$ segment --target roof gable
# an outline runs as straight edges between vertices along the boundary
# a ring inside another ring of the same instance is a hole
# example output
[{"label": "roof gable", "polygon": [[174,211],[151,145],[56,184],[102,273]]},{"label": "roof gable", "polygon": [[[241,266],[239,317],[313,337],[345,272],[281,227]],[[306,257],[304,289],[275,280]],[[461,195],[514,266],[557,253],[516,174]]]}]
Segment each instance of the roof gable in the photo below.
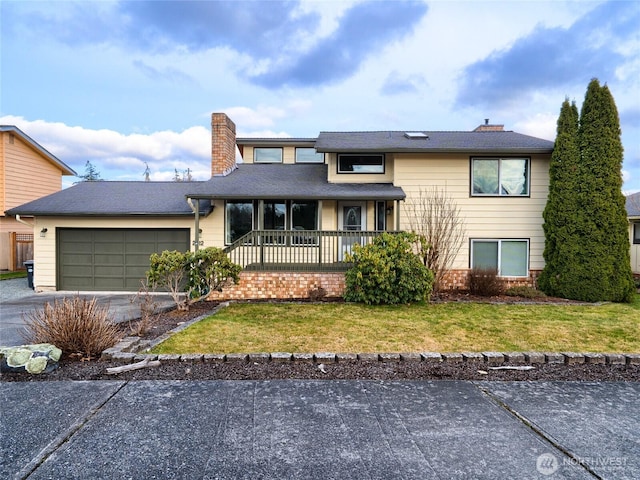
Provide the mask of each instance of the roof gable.
[{"label": "roof gable", "polygon": [[12,125],[0,125],[0,132],[5,132],[13,134],[17,136],[45,159],[53,164],[60,169],[63,175],[68,175],[77,176],[76,172],[63,162],[22,131],[17,127]]}]

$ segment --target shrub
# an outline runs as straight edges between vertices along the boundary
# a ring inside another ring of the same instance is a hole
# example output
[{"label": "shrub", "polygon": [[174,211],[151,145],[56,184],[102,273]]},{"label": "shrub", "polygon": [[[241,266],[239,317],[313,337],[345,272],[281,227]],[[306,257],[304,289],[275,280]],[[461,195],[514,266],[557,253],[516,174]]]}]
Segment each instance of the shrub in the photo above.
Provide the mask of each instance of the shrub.
[{"label": "shrub", "polygon": [[344,297],[346,301],[361,302],[368,304],[403,304],[428,300],[432,290],[433,280],[433,274],[412,251],[412,245],[415,240],[415,234],[407,233],[394,234],[384,233],[374,239],[373,243],[363,246],[355,244],[352,253],[346,256],[346,261],[354,264],[345,274],[345,292]]},{"label": "shrub", "polygon": [[139,336],[145,335],[154,325],[158,320],[160,315],[158,313],[158,304],[149,290],[148,282],[141,281],[141,287],[137,293],[131,300],[132,303],[139,302],[140,312],[140,317],[137,321],[129,322],[130,335]]},{"label": "shrub", "polygon": [[471,294],[487,297],[501,295],[504,291],[504,287],[498,276],[496,269],[486,268],[475,268],[470,271],[469,278],[469,290]]},{"label": "shrub", "polygon": [[504,293],[509,296],[516,296],[533,299],[534,298],[542,298],[547,297],[542,291],[538,290],[533,287],[529,286],[516,286],[508,288]]},{"label": "shrub", "polygon": [[241,267],[231,262],[222,249],[211,247],[194,252],[164,251],[160,254],[155,253],[150,256],[150,269],[147,273],[147,281],[155,288],[159,287],[168,290],[174,301],[178,310],[185,311],[189,309],[189,305],[205,296],[212,291],[221,291],[224,285],[230,282],[237,283]]},{"label": "shrub", "polygon": [[24,338],[29,343],[51,343],[69,355],[78,354],[86,358],[97,356],[104,350],[113,346],[119,339],[121,334],[117,325],[108,319],[108,306],[101,306],[97,304],[96,298],[88,299],[77,296],[45,304],[43,309],[38,309],[25,315],[25,331]]}]

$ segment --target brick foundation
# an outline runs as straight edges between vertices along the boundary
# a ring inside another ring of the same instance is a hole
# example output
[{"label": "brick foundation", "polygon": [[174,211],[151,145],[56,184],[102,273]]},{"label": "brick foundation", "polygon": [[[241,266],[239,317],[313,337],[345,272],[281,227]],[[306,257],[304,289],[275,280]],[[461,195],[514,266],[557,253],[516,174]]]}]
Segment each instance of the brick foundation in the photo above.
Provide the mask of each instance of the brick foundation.
[{"label": "brick foundation", "polygon": [[[240,275],[239,284],[227,286],[222,292],[213,292],[207,299],[216,301],[229,300],[264,299],[282,299],[313,298],[315,291],[320,288],[324,289],[327,297],[342,297],[345,287],[344,273],[326,272],[265,272],[243,271]],[[452,270],[445,277],[444,282],[445,290],[468,290],[468,270]],[[505,288],[516,286],[534,286],[541,271],[531,271],[529,278],[504,278]]]},{"label": "brick foundation", "polygon": [[324,289],[327,297],[342,297],[345,286],[344,273],[324,272],[263,272],[243,271],[240,275],[240,280],[238,284],[227,287],[221,292],[214,292],[208,296],[208,300],[273,299],[313,298],[313,292],[320,288]]},{"label": "brick foundation", "polygon": [[[466,270],[450,270],[445,276],[443,282],[443,290],[467,290],[469,287],[468,275],[469,277],[469,270],[465,269]],[[537,279],[541,272],[538,270],[530,270],[528,278],[512,277],[506,277],[502,279],[506,289],[507,288],[518,286],[527,286],[536,287],[537,283]]]}]

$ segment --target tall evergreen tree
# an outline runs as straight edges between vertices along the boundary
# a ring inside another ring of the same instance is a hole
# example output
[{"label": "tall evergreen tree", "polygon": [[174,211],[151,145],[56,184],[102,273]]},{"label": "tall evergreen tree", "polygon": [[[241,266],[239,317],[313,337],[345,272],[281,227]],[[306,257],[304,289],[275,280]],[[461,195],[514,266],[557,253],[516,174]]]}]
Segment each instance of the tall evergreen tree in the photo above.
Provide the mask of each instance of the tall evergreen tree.
[{"label": "tall evergreen tree", "polygon": [[[578,158],[574,168],[570,160],[565,164],[553,161],[550,173],[550,191],[545,216],[545,232],[547,243],[545,247],[545,259],[550,262],[541,275],[540,287],[549,293],[583,301],[631,301],[634,290],[629,254],[628,225],[622,188],[621,170],[623,155],[618,114],[615,102],[607,86],[600,86],[598,79],[590,81],[580,115],[577,137],[577,157],[574,157],[576,145],[569,140],[570,135],[560,138],[560,124],[565,125],[565,120],[559,120],[556,146],[563,150],[555,157],[565,159]],[[564,185],[571,198],[564,198],[559,191]],[[568,179],[572,169],[575,173],[574,179]],[[559,173],[558,169],[565,170],[569,166],[569,172]]]},{"label": "tall evergreen tree", "polygon": [[573,264],[579,261],[579,237],[576,231],[577,220],[576,216],[579,210],[578,197],[579,187],[578,172],[580,157],[578,137],[579,115],[576,103],[564,100],[557,123],[557,134],[550,164],[550,178],[548,199],[543,213],[545,238],[545,248],[544,252],[545,266],[538,280],[539,288],[549,295],[567,297],[571,288],[568,284],[572,278]]},{"label": "tall evergreen tree", "polygon": [[585,300],[631,301],[635,290],[630,262],[628,223],[622,186],[621,172],[623,157],[623,150],[618,112],[612,94],[606,85],[601,87],[597,79],[593,79],[589,84],[581,112],[579,134],[581,158],[580,169],[581,188],[579,197],[582,207],[581,226],[584,231],[584,237],[581,250],[583,256],[578,273],[585,280],[580,296]]},{"label": "tall evergreen tree", "polygon": [[99,171],[97,169],[91,162],[87,160],[85,167],[85,174],[80,176],[81,181],[99,181],[101,180]]}]

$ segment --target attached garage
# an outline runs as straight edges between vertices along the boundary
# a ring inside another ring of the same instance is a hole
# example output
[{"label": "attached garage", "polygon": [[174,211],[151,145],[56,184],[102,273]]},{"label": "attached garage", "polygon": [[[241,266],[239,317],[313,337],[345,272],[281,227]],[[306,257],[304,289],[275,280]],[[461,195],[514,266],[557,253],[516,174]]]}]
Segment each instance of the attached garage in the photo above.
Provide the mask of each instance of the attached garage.
[{"label": "attached garage", "polygon": [[188,251],[190,247],[190,229],[170,228],[158,229],[58,228],[56,234],[57,290],[94,291],[138,291],[149,267],[149,257],[153,253],[169,250]]}]

